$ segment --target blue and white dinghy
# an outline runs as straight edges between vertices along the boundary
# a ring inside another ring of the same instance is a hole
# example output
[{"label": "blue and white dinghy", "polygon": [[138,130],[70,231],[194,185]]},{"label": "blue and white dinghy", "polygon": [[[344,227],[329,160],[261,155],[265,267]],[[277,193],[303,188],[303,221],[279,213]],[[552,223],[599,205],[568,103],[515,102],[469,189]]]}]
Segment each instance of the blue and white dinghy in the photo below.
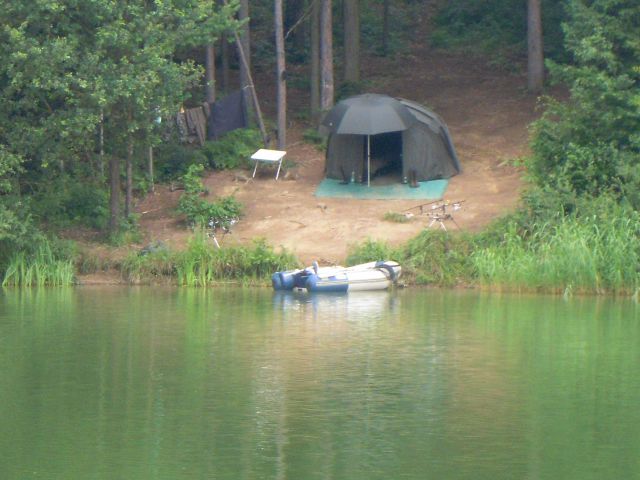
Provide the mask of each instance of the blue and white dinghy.
[{"label": "blue and white dinghy", "polygon": [[396,283],[401,274],[401,267],[396,261],[377,261],[346,268],[338,266],[330,267],[319,267],[316,261],[313,266],[304,269],[274,273],[272,277],[272,285],[275,290],[300,290],[305,289],[310,292],[339,292],[384,290]]}]

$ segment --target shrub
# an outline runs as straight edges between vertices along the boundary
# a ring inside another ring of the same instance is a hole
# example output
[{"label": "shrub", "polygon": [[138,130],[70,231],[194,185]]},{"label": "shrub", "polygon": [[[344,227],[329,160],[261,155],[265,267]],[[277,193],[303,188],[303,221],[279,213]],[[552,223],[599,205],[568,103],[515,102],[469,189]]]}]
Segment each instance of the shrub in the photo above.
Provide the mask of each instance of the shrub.
[{"label": "shrub", "polygon": [[154,168],[157,181],[165,181],[174,180],[185,174],[192,165],[206,165],[208,161],[206,156],[203,151],[195,147],[182,145],[177,143],[166,143],[154,148]]},{"label": "shrub", "polygon": [[73,224],[86,226],[91,228],[104,229],[107,225],[109,216],[108,205],[108,192],[103,184],[87,178],[63,176],[42,183],[42,188],[36,192],[31,199],[32,212],[37,219],[47,224],[59,227],[66,227]]},{"label": "shrub", "polygon": [[373,261],[384,260],[397,260],[400,255],[399,251],[391,247],[387,243],[374,240],[370,238],[361,243],[350,246],[346,262],[347,266],[350,266]]},{"label": "shrub", "polygon": [[451,286],[463,282],[469,282],[473,277],[473,267],[469,260],[469,256],[473,249],[473,243],[470,238],[464,235],[450,233],[439,230],[431,230],[425,229],[417,236],[412,239],[402,248],[402,258],[404,273],[407,278],[418,284],[435,284],[443,286]]},{"label": "shrub", "polygon": [[192,165],[183,177],[183,182],[185,187],[185,191],[181,196],[178,202],[178,211],[186,216],[187,222],[193,226],[206,226],[210,220],[222,226],[229,226],[231,221],[240,217],[242,213],[242,206],[234,197],[230,196],[221,198],[213,202],[209,202],[199,196],[205,191],[200,175],[203,170],[202,165]]},{"label": "shrub", "polygon": [[211,167],[219,170],[228,169],[243,168],[248,166],[250,157],[256,150],[262,146],[262,140],[259,131],[254,129],[237,129],[226,134],[218,140],[206,142],[202,150],[203,154],[207,160],[207,164]]}]

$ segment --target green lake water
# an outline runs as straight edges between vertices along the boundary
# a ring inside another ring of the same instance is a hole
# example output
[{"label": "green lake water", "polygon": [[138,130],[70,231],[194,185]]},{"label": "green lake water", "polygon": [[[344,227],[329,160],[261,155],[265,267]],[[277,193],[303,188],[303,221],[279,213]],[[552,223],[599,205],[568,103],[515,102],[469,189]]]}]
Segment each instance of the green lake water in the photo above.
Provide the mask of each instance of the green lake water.
[{"label": "green lake water", "polygon": [[266,289],[238,289],[102,288],[0,290],[0,479],[337,479],[640,479],[640,306],[630,300],[492,295],[478,293],[413,290],[333,296],[277,295]]}]

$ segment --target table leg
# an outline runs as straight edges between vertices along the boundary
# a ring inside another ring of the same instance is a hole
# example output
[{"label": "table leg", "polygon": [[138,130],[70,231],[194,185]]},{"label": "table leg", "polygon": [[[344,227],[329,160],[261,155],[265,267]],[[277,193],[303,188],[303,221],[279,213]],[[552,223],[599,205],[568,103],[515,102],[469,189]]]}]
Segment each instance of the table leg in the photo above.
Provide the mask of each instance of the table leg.
[{"label": "table leg", "polygon": [[282,162],[282,158],[279,162],[277,171],[275,179],[278,180],[279,174],[281,168]]}]

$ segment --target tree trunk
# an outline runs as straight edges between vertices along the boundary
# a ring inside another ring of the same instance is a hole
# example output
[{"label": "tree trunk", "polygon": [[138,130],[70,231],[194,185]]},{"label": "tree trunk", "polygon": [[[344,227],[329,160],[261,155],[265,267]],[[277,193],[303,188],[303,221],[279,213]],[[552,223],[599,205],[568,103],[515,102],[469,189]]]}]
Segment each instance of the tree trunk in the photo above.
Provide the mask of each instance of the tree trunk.
[{"label": "tree trunk", "polygon": [[207,102],[211,104],[215,102],[216,95],[215,74],[215,53],[214,44],[209,44],[206,46],[205,65],[205,80],[206,84],[205,89],[205,97]]},{"label": "tree trunk", "polygon": [[228,36],[225,32],[221,37],[221,49],[222,85],[222,89],[224,92],[228,92],[230,87],[229,74],[230,70],[229,63],[229,47]]},{"label": "tree trunk", "polygon": [[148,146],[148,173],[150,184],[150,188],[151,192],[155,192],[154,179],[154,158],[153,154],[154,154],[152,146]]},{"label": "tree trunk", "polygon": [[110,157],[109,164],[110,186],[110,212],[109,231],[112,235],[118,232],[120,220],[119,204],[120,200],[120,158],[114,155]]},{"label": "tree trunk", "polygon": [[332,0],[321,0],[320,15],[320,47],[321,69],[321,87],[320,91],[321,101],[321,109],[326,112],[333,106],[334,98],[333,50],[332,33]]},{"label": "tree trunk", "polygon": [[133,201],[132,187],[133,185],[133,166],[132,168],[133,160],[133,152],[134,148],[133,141],[133,137],[131,134],[128,140],[126,163],[126,185],[125,208],[125,218],[129,219],[133,209],[132,207]]},{"label": "tree trunk", "polygon": [[101,108],[100,113],[99,141],[100,153],[99,152],[100,172],[101,177],[103,180],[105,176],[104,159],[104,114]]},{"label": "tree trunk", "polygon": [[531,93],[541,93],[544,82],[544,68],[543,47],[542,34],[541,11],[541,5],[540,0],[528,0],[528,28],[527,32],[528,48],[528,88]]},{"label": "tree trunk", "polygon": [[[244,61],[240,61],[240,79],[241,87],[243,92],[246,118],[250,118],[251,91],[249,87],[250,83],[251,69],[251,51],[250,32],[249,21],[240,29],[240,41],[245,56]],[[249,18],[249,4],[248,0],[240,0],[239,17],[240,20],[244,20]]]},{"label": "tree trunk", "polygon": [[283,25],[283,11],[282,0],[274,0],[274,16],[276,55],[277,77],[277,128],[278,132],[277,139],[278,150],[284,150],[286,143],[286,89],[285,66],[285,55]]},{"label": "tree trunk", "polygon": [[243,92],[248,95],[250,101],[252,101],[253,108],[255,112],[260,130],[262,135],[265,148],[268,148],[269,142],[269,137],[266,131],[259,103],[250,70],[247,66],[247,60],[237,31],[233,31],[234,38],[236,43],[238,55],[242,64],[244,65],[247,73],[248,86]]},{"label": "tree trunk", "polygon": [[[305,28],[306,22],[302,22],[305,12],[306,0],[287,0],[284,12],[284,29],[287,33],[290,53],[294,53],[293,57],[297,59],[303,59],[305,52],[305,41],[306,35]],[[298,63],[301,60],[298,60],[294,63]]]},{"label": "tree trunk", "polygon": [[344,81],[356,83],[360,81],[360,23],[359,0],[344,0],[344,60],[345,64],[344,69]]},{"label": "tree trunk", "polygon": [[319,26],[320,8],[317,0],[312,0],[312,10],[310,22],[310,60],[311,64],[310,73],[310,104],[312,121],[317,122],[320,109],[320,35]]},{"label": "tree trunk", "polygon": [[390,7],[389,4],[389,0],[384,0],[383,5],[383,21],[382,44],[382,52],[385,57],[388,53],[389,49],[389,11]]}]

